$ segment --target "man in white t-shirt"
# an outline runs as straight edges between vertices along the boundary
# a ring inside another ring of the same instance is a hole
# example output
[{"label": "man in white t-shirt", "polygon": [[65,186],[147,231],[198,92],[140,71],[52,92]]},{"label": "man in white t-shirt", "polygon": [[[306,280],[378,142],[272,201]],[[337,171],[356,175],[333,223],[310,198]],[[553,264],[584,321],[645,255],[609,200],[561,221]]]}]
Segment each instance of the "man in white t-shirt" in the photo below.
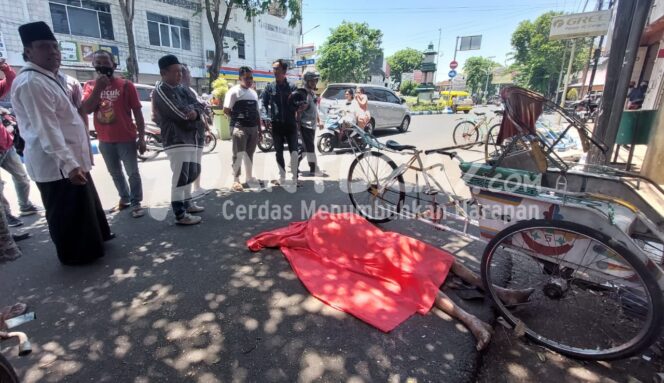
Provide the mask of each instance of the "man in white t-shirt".
[{"label": "man in white t-shirt", "polygon": [[240,182],[241,167],[243,159],[245,163],[246,179],[247,184],[260,184],[252,175],[253,155],[255,151],[258,140],[258,135],[260,123],[260,113],[257,93],[252,89],[253,79],[252,69],[248,67],[244,66],[239,69],[239,84],[235,85],[226,93],[224,103],[224,112],[230,119],[230,125],[232,130],[233,152],[232,159],[233,163],[234,183],[232,187],[233,191],[243,191],[243,186]]}]

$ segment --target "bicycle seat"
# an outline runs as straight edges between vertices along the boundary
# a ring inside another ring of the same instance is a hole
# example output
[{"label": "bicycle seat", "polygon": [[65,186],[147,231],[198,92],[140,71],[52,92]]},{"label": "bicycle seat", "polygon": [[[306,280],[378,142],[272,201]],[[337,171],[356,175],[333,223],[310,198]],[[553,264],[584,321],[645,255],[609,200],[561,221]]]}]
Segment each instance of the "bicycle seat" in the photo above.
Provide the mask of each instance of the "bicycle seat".
[{"label": "bicycle seat", "polygon": [[387,140],[385,144],[387,148],[397,151],[399,151],[411,149],[416,149],[416,147],[412,145],[402,145],[397,142],[393,140]]}]

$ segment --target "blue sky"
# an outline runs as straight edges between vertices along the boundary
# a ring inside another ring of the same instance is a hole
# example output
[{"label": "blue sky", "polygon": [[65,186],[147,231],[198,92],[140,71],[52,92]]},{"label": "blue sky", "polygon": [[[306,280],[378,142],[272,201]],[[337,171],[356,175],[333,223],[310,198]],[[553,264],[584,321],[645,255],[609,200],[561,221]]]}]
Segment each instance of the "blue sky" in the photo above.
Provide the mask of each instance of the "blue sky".
[{"label": "blue sky", "polygon": [[[408,47],[424,50],[431,41],[437,50],[439,35],[438,28],[442,30],[440,45],[439,70],[437,76],[438,81],[447,80],[448,64],[453,59],[456,36],[483,35],[481,50],[457,52],[457,60],[461,69],[466,58],[474,56],[494,57],[495,61],[504,64],[511,47],[510,41],[511,35],[521,21],[534,19],[541,14],[550,10],[572,13],[581,12],[587,2],[587,12],[595,9],[597,0],[512,0],[508,1],[482,0],[453,1],[449,0],[414,0],[408,1],[380,0],[303,0],[303,20],[304,42],[314,42],[317,47],[323,43],[332,29],[339,25],[343,20],[355,22],[367,22],[370,27],[380,29],[383,33],[383,47],[386,57],[398,50]],[[307,33],[312,27],[319,26]]]}]

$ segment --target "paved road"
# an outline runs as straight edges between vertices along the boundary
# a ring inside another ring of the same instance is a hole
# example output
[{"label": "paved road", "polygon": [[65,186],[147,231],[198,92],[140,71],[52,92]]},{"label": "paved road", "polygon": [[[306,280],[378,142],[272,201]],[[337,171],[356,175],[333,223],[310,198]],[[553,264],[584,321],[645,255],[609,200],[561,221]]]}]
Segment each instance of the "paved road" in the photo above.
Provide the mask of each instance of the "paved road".
[{"label": "paved road", "polygon": [[[254,234],[305,218],[315,207],[346,209],[350,201],[339,189],[339,179],[345,180],[350,154],[323,156],[321,161],[332,177],[308,182],[294,194],[282,189],[228,194],[230,159],[230,144],[224,141],[213,154],[204,156],[204,187],[220,189],[200,201],[206,208],[203,224],[195,227],[176,227],[167,208],[169,176],[168,164],[163,157],[140,165],[150,212],[148,217],[133,220],[126,211],[110,216],[112,228],[119,237],[108,244],[107,257],[86,267],[60,267],[41,216],[24,220],[35,237],[23,243],[24,255],[20,260],[0,266],[0,305],[24,300],[37,312],[38,320],[21,328],[30,334],[34,347],[33,355],[19,360],[10,344],[3,344],[2,352],[10,357],[25,382],[96,381],[100,382],[233,381],[268,382],[317,381],[432,381],[465,382],[474,380],[479,360],[472,336],[462,325],[436,310],[425,316],[415,316],[387,335],[356,319],[328,307],[308,295],[279,251],[269,250],[254,254],[247,251],[243,242]],[[428,148],[447,146],[455,119],[463,115],[415,116],[407,134],[380,133],[381,139],[391,139]],[[452,251],[473,268],[483,247],[434,230],[421,223],[389,223],[382,227],[411,235]],[[110,207],[117,202],[116,192],[99,156],[93,173],[104,205]],[[263,179],[275,177],[273,153],[256,155],[257,175]],[[482,301],[460,301],[464,308],[489,321],[492,314]],[[252,213],[243,211],[244,206],[256,206]],[[7,196],[15,202],[12,190]]]}]

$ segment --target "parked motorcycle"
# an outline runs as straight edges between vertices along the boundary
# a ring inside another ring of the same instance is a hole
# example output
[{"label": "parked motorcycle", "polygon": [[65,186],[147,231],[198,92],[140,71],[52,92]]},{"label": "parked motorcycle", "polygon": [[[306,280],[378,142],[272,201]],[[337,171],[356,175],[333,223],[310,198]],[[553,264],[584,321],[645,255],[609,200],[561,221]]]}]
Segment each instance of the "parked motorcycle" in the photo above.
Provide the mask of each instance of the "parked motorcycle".
[{"label": "parked motorcycle", "polygon": [[267,118],[263,118],[265,119],[261,119],[261,126],[259,127],[258,148],[263,152],[267,152],[273,149],[274,144],[272,132],[271,121]]},{"label": "parked motorcycle", "polygon": [[[3,318],[0,313],[0,318],[3,322],[3,326],[0,326],[0,341],[8,340],[14,338],[18,339],[19,345],[19,349],[18,356],[25,356],[30,354],[32,350],[31,345],[26,334],[22,332],[10,331],[12,332],[6,331],[25,323],[35,319],[35,314],[32,312],[7,319]],[[5,383],[19,383],[20,381],[15,371],[9,361],[0,353],[0,382]]]},{"label": "parked motorcycle", "polygon": [[355,141],[353,145],[363,150],[366,146],[366,142],[356,133],[350,127],[346,122],[350,121],[351,117],[349,112],[343,109],[329,109],[328,116],[325,122],[323,131],[319,136],[317,146],[320,153],[329,153],[338,148],[351,148],[351,140]]},{"label": "parked motorcycle", "polygon": [[[152,125],[145,126],[146,151],[142,154],[138,152],[138,158],[145,161],[155,158],[164,150],[160,128]],[[209,124],[206,124],[205,129],[205,137],[203,151],[205,153],[210,153],[216,148],[217,142],[217,138],[212,131]]]},{"label": "parked motorcycle", "polygon": [[586,122],[590,122],[595,121],[599,110],[599,104],[595,101],[585,96],[583,99],[573,102],[570,106],[574,114],[582,121]]}]

